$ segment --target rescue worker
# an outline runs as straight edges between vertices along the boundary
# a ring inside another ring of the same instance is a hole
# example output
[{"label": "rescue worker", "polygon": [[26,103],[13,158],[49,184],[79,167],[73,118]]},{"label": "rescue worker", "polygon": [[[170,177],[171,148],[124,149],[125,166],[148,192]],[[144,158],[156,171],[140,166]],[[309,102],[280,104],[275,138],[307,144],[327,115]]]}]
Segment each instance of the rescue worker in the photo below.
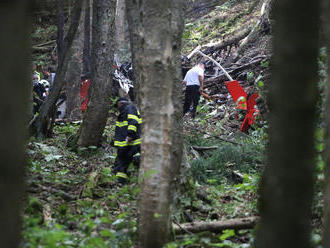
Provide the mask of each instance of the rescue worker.
[{"label": "rescue worker", "polygon": [[183,115],[184,115],[190,110],[190,106],[192,103],[193,107],[191,113],[192,118],[195,118],[196,111],[200,96],[202,92],[203,88],[204,72],[204,67],[205,69],[204,63],[198,63],[197,65],[192,68],[187,72],[183,81],[185,86],[186,86],[185,97],[184,105],[183,110]]},{"label": "rescue worker", "polygon": [[142,120],[139,112],[136,107],[128,101],[128,99],[121,97],[116,101],[116,106],[120,113],[119,114],[116,123],[114,142],[114,145],[117,149],[117,156],[115,162],[114,167],[112,172],[117,176],[118,182],[123,184],[127,182],[128,178],[127,171],[129,166],[132,161],[135,166],[138,166],[140,161],[140,147],[141,141],[140,137]]}]

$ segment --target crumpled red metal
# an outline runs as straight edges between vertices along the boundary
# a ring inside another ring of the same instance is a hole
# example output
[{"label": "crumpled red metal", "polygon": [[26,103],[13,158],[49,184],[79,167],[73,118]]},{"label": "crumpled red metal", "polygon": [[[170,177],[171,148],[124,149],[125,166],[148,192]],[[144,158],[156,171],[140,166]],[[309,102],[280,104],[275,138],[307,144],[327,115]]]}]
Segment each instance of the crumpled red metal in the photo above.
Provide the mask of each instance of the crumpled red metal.
[{"label": "crumpled red metal", "polygon": [[81,111],[84,112],[87,110],[88,103],[89,99],[88,96],[88,92],[90,84],[90,79],[86,79],[81,81],[80,92],[81,107]]},{"label": "crumpled red metal", "polygon": [[258,94],[256,93],[253,94],[248,98],[247,94],[243,88],[239,83],[239,82],[235,80],[236,81],[229,81],[225,82],[225,84],[235,103],[237,108],[247,110],[247,112],[242,124],[240,128],[241,131],[247,133],[249,129],[254,123],[256,117],[259,113],[259,111],[256,104],[256,99],[258,98]]}]

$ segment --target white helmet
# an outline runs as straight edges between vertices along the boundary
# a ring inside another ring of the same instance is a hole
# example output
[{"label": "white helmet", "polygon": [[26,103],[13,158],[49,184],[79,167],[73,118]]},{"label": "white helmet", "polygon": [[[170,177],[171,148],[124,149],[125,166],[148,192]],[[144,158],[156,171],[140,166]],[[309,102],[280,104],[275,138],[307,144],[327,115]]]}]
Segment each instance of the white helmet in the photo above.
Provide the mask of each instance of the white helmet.
[{"label": "white helmet", "polygon": [[47,80],[43,79],[39,81],[39,82],[43,84],[45,88],[49,88],[50,86],[50,84]]}]

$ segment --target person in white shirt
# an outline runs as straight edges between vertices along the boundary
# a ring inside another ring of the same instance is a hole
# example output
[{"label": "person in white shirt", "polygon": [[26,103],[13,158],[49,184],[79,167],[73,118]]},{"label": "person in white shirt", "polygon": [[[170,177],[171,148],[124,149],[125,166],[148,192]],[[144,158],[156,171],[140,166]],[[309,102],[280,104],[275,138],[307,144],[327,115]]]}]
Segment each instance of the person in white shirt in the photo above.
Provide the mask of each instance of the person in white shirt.
[{"label": "person in white shirt", "polygon": [[184,80],[183,81],[186,87],[185,94],[185,98],[183,110],[183,114],[185,115],[190,109],[191,104],[193,104],[193,108],[191,112],[192,119],[193,118],[195,118],[196,110],[202,90],[203,90],[204,70],[205,67],[203,63],[198,63],[198,64],[189,70],[185,76]]}]

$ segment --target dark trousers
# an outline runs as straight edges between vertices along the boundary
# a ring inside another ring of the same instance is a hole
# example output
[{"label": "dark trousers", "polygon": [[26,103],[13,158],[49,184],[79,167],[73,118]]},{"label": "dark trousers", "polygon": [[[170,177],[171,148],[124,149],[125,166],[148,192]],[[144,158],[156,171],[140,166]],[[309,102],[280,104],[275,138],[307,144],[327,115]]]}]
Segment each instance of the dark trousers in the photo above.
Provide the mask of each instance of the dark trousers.
[{"label": "dark trousers", "polygon": [[140,151],[140,145],[137,145],[133,146],[129,146],[121,148],[118,148],[117,153],[117,155],[114,166],[113,171],[114,174],[121,172],[127,174],[127,170],[131,162],[132,164],[132,161],[134,165],[138,167],[139,165],[140,160],[140,156],[134,156],[137,155]]},{"label": "dark trousers", "polygon": [[195,116],[196,110],[199,100],[200,96],[200,92],[199,90],[200,86],[196,85],[186,86],[185,98],[183,110],[183,114],[187,113],[189,110],[192,102],[193,105],[192,114],[193,119]]}]

